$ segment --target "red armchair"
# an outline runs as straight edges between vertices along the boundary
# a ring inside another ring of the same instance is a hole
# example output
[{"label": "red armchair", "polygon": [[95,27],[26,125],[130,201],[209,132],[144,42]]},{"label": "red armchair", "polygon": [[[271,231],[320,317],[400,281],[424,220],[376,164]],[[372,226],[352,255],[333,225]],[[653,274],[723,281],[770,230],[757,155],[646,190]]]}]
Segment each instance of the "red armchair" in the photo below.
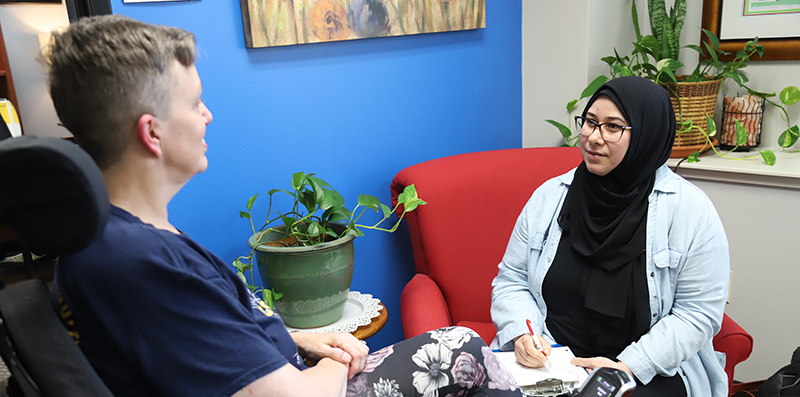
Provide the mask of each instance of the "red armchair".
[{"label": "red armchair", "polygon": [[[396,175],[391,186],[393,204],[406,186],[414,184],[427,204],[406,215],[417,273],[405,287],[401,295],[400,310],[404,336],[409,338],[440,327],[455,325],[465,326],[477,331],[488,344],[497,334],[490,317],[491,285],[517,217],[534,190],[545,181],[577,166],[582,161],[578,148],[552,147],[501,150],[461,154],[432,160],[405,168]],[[720,332],[714,339],[715,347],[727,355],[726,371],[731,382],[734,366],[748,357],[752,349],[752,337],[726,315]]]}]

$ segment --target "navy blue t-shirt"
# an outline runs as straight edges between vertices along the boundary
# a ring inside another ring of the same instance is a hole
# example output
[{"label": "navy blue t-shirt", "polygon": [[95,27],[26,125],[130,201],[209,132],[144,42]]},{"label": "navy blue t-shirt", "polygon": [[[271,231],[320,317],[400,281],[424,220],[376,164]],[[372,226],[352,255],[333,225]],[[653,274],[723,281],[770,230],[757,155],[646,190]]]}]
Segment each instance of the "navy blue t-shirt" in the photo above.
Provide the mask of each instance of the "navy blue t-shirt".
[{"label": "navy blue t-shirt", "polygon": [[62,318],[81,349],[100,376],[116,396],[229,396],[255,380],[289,363],[300,369],[306,368],[280,318],[249,291],[233,270],[217,257],[184,234],[176,234],[145,224],[126,211],[114,206],[103,235],[82,252],[61,257],[56,269],[52,298],[58,303]]}]

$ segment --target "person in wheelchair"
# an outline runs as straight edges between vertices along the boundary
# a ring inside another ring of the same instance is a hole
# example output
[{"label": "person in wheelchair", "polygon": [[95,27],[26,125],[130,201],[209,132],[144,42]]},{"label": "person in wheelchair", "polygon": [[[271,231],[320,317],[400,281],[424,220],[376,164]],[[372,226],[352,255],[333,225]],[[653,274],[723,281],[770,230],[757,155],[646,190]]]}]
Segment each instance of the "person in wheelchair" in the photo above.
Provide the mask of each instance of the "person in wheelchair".
[{"label": "person in wheelchair", "polygon": [[[195,66],[195,35],[177,28],[151,25],[120,16],[87,17],[53,34],[51,51],[45,60],[51,96],[60,120],[97,164],[106,183],[111,206],[109,220],[102,234],[81,252],[62,256],[56,268],[52,295],[74,340],[115,396],[364,396],[463,395],[522,396],[520,389],[475,332],[461,327],[442,328],[369,354],[368,346],[347,333],[288,333],[278,315],[256,298],[227,264],[170,223],[167,204],[193,176],[207,170],[205,132],[214,117],[202,100],[202,84]],[[307,367],[305,358],[317,363]]]}]

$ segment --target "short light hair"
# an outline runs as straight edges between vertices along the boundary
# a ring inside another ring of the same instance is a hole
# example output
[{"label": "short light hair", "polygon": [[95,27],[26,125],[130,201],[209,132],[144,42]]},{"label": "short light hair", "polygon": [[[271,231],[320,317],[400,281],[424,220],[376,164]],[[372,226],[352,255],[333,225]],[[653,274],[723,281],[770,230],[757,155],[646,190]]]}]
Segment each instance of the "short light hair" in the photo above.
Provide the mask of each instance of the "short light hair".
[{"label": "short light hair", "polygon": [[177,28],[148,24],[118,15],[107,15],[80,19],[62,32],[53,32],[50,49],[44,60],[47,70],[50,93],[59,118],[63,124],[75,137],[79,145],[89,153],[101,169],[105,170],[118,162],[129,145],[139,119],[143,114],[151,114],[157,117],[167,117],[174,83],[169,67],[174,59],[187,68],[195,63],[196,51],[195,37],[192,33]]}]

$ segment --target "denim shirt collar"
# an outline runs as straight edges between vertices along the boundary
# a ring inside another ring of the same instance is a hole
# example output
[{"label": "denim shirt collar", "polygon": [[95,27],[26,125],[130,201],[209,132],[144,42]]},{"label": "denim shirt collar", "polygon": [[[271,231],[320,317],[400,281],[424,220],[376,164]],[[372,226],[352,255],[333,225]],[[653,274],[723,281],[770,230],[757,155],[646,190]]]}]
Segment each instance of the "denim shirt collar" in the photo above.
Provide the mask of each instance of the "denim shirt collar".
[{"label": "denim shirt collar", "polygon": [[[679,182],[676,174],[665,164],[656,170],[656,181],[654,187],[654,192],[667,193],[675,193],[677,190],[677,186]],[[562,175],[557,177],[557,179],[564,187],[568,188],[571,184],[574,178],[575,169],[573,169]],[[652,200],[653,195],[651,194],[650,199]]]}]

